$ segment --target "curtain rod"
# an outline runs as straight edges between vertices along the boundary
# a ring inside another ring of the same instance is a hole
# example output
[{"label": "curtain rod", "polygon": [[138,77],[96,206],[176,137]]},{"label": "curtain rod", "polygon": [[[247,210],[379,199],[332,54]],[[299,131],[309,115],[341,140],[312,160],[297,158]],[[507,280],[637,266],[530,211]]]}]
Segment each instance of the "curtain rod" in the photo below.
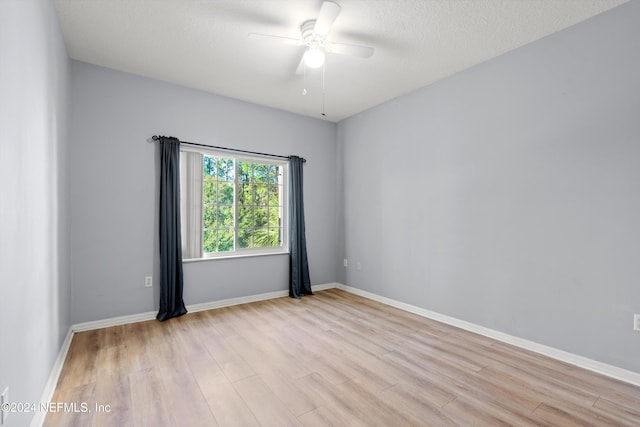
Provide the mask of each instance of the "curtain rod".
[{"label": "curtain rod", "polygon": [[[226,147],[216,146],[202,144],[185,141],[182,141],[178,140],[182,144],[193,146],[229,151],[241,153],[258,155],[263,156],[277,158],[287,159],[287,160],[291,158],[291,156],[287,156],[265,153],[239,149],[230,148]],[[161,138],[156,135],[152,135],[152,141],[157,141]],[[302,158],[302,162],[306,164],[306,159]]]}]

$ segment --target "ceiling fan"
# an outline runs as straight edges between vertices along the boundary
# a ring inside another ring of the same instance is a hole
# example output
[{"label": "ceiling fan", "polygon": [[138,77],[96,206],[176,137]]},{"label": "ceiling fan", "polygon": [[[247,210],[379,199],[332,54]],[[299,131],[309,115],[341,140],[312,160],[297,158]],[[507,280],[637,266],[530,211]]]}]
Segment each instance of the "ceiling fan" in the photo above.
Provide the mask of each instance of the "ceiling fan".
[{"label": "ceiling fan", "polygon": [[296,70],[296,74],[303,74],[305,67],[314,68],[318,68],[324,65],[325,53],[331,53],[354,56],[364,58],[368,58],[372,56],[375,48],[364,46],[340,43],[327,42],[327,38],[335,21],[341,12],[341,6],[332,1],[324,1],[321,6],[320,12],[317,18],[305,21],[300,27],[301,37],[297,38],[284,37],[273,35],[250,33],[249,37],[255,39],[259,39],[279,41],[287,44],[299,46],[308,46]]}]

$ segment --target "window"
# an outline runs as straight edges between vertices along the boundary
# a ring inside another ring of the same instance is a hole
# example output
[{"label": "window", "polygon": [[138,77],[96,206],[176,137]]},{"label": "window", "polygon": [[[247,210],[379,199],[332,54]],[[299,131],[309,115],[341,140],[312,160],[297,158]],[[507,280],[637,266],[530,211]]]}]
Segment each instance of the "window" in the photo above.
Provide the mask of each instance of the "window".
[{"label": "window", "polygon": [[285,203],[285,186],[286,162],[280,162],[269,159],[231,156],[228,153],[181,151],[181,187],[183,254],[184,259],[234,255],[279,252],[286,250]]}]

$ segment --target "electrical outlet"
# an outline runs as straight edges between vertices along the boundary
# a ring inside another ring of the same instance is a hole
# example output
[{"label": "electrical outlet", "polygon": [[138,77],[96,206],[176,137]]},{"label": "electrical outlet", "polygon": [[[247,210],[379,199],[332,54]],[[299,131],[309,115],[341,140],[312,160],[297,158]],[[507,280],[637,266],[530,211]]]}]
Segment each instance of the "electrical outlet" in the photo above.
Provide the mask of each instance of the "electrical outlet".
[{"label": "electrical outlet", "polygon": [[152,277],[153,276],[146,276],[145,279],[145,287],[152,287],[153,282]]},{"label": "electrical outlet", "polygon": [[9,387],[7,386],[4,390],[0,396],[0,426],[5,424],[3,423],[5,423],[9,413],[9,409],[10,408],[6,407],[9,403],[9,394],[8,396],[9,391]]},{"label": "electrical outlet", "polygon": [[634,331],[640,331],[640,314],[634,314]]},{"label": "electrical outlet", "polygon": [[362,269],[361,263],[358,261],[356,264],[356,269],[357,271],[361,271]]},{"label": "electrical outlet", "polygon": [[345,258],[343,261],[343,265],[344,267],[348,267],[348,259]]}]

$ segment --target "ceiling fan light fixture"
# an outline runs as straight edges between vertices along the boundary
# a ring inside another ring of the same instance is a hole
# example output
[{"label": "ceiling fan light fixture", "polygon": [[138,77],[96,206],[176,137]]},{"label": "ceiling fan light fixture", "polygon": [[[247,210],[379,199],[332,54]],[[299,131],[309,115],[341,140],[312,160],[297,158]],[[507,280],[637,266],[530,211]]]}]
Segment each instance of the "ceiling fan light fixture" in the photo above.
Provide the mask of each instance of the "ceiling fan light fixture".
[{"label": "ceiling fan light fixture", "polygon": [[324,63],[325,59],[325,54],[319,49],[315,47],[311,47],[305,52],[304,57],[304,62],[307,67],[312,68],[317,68],[321,67]]}]

